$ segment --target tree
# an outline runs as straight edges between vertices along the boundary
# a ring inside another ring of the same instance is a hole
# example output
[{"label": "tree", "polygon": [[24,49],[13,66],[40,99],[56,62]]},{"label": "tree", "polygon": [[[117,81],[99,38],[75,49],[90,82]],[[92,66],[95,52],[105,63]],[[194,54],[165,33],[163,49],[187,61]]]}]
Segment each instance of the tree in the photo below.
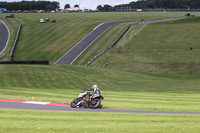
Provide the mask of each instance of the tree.
[{"label": "tree", "polygon": [[75,7],[79,7],[79,5],[77,4],[75,5],[73,6]]},{"label": "tree", "polygon": [[61,8],[60,7],[60,3],[55,1],[49,3],[54,6],[54,10],[57,9]]},{"label": "tree", "polygon": [[98,10],[102,11],[103,9],[102,5],[98,5],[100,6],[97,6],[97,10]]},{"label": "tree", "polygon": [[[24,0],[20,2],[0,2],[0,6],[1,8],[5,8],[9,10],[45,10],[47,8],[49,10],[53,9],[54,11],[57,8],[59,8],[59,2],[42,1],[26,1]],[[53,6],[48,6],[48,5],[52,5]]]},{"label": "tree", "polygon": [[52,5],[47,5],[45,9],[47,11],[55,10],[55,7]]},{"label": "tree", "polygon": [[70,5],[68,4],[66,4],[64,8],[64,9],[69,8],[70,8]]},{"label": "tree", "polygon": [[108,11],[109,10],[112,8],[110,5],[104,5],[104,10]]}]

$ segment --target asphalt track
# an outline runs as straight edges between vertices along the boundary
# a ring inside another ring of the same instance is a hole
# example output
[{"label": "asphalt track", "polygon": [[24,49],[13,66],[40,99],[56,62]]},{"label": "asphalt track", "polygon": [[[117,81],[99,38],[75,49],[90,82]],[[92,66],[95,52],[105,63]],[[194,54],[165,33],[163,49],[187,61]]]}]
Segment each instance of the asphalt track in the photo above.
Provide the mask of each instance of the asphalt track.
[{"label": "asphalt track", "polygon": [[4,22],[0,20],[0,54],[4,51],[8,43],[10,34],[9,35],[9,31],[7,27]]},{"label": "asphalt track", "polygon": [[200,112],[182,112],[164,111],[151,111],[133,110],[128,110],[110,109],[97,109],[79,108],[72,108],[67,105],[65,106],[64,104],[58,105],[44,105],[36,104],[26,103],[14,102],[4,101],[0,101],[0,108],[7,109],[15,109],[32,110],[42,110],[59,111],[73,111],[90,112],[107,112],[124,113],[143,113],[160,114],[199,114],[200,116]]},{"label": "asphalt track", "polygon": [[79,42],[63,56],[57,61],[56,60],[55,64],[71,64],[80,56],[82,52],[84,52],[87,47],[88,47],[100,36],[107,30],[112,26],[118,24],[126,23],[137,22],[141,20],[134,20],[132,21],[124,21],[110,22],[102,24],[97,27],[85,37]]}]

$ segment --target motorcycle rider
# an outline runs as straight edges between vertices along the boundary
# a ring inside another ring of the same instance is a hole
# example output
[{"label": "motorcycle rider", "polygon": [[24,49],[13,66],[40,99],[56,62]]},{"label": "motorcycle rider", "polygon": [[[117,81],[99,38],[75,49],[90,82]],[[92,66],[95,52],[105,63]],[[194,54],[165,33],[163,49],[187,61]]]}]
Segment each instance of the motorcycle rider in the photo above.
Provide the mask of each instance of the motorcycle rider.
[{"label": "motorcycle rider", "polygon": [[101,95],[100,92],[100,90],[99,90],[97,85],[96,84],[91,87],[93,88],[83,88],[84,93],[86,89],[88,91],[93,91],[93,93],[88,93],[86,97],[87,97],[86,101],[89,102],[90,95],[94,96],[95,95]]}]

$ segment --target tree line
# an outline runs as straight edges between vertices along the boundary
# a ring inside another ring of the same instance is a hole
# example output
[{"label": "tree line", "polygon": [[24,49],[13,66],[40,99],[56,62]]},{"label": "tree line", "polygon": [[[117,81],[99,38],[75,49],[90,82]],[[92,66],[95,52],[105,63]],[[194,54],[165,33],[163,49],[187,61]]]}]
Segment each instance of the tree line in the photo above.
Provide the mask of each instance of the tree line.
[{"label": "tree line", "polygon": [[[69,8],[70,8],[70,4],[66,4],[64,7],[64,9]],[[75,7],[79,7],[79,5],[77,4],[75,5],[73,6]]]},{"label": "tree line", "polygon": [[105,11],[108,10],[123,9],[128,7],[130,10],[130,8],[133,9],[186,9],[190,8],[191,9],[199,9],[200,7],[200,0],[137,0],[139,1],[135,1],[128,3],[130,4],[117,5],[113,7],[109,5],[100,6],[102,5],[97,6],[97,9],[102,11],[105,10]]},{"label": "tree line", "polygon": [[60,7],[59,4],[60,6],[59,2],[42,1],[24,1],[24,0],[20,2],[0,2],[0,8],[6,8],[8,10],[23,10],[21,11],[26,10],[44,10],[48,11],[57,9]]}]

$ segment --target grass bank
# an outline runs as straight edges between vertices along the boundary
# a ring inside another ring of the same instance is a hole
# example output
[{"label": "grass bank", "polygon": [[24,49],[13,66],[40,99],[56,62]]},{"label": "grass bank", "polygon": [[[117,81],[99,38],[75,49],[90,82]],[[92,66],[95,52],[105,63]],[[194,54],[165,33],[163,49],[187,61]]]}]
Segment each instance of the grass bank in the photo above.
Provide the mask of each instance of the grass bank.
[{"label": "grass bank", "polygon": [[16,99],[31,100],[34,95],[36,101],[45,101],[65,103],[69,103],[75,98],[76,98],[83,88],[91,87],[94,84],[98,84],[102,94],[105,98],[102,102],[104,108],[122,109],[139,110],[157,110],[180,111],[200,111],[199,105],[200,101],[198,97],[200,96],[199,83],[199,78],[179,77],[166,76],[158,75],[152,75],[132,73],[127,72],[123,71],[119,71],[103,69],[99,69],[88,67],[71,66],[65,65],[41,66],[35,66],[1,65],[0,68],[0,76],[1,74],[0,82],[1,86],[0,87],[0,97],[8,99]]},{"label": "grass bank", "polygon": [[[200,17],[195,17],[197,18],[192,18],[184,20],[173,21],[173,25],[168,22],[154,23],[145,27],[136,37],[132,37],[129,42],[123,41],[126,39],[122,39],[117,46],[112,49],[92,63],[91,66],[96,67],[106,68],[120,70],[124,70],[133,72],[137,72],[159,74],[173,75],[190,76],[195,76],[200,77],[200,71],[199,67],[200,63],[199,54],[200,46],[198,45],[199,39],[199,33],[198,29],[200,21]],[[134,30],[130,30],[128,34]],[[131,36],[129,34],[129,39]],[[190,49],[192,46],[192,50]]]},{"label": "grass bank", "polygon": [[47,132],[54,132],[65,133],[63,132],[74,133],[86,132],[88,133],[93,132],[100,133],[104,132],[115,133],[127,132],[125,133],[139,132],[139,133],[143,132],[158,133],[163,132],[167,133],[176,132],[182,133],[189,132],[198,133],[200,129],[199,125],[200,119],[200,115],[196,115],[164,114],[146,114],[124,113],[104,113],[82,112],[76,112],[42,111],[38,111],[16,110],[9,110],[0,110],[0,132],[19,133],[27,133],[32,132],[36,133]]},{"label": "grass bank", "polygon": [[[90,32],[98,25],[102,23],[114,21],[131,20],[135,20],[142,19],[146,20],[151,19],[157,19],[166,18],[181,17],[185,15],[185,13],[138,13],[128,12],[120,13],[116,12],[114,13],[53,13],[28,13],[16,14],[14,19],[23,25],[23,27],[15,54],[14,60],[49,60],[52,64],[61,57],[65,53],[84,37]],[[55,19],[57,23],[42,23],[44,24],[39,23],[39,19],[44,19],[48,18],[51,20]],[[1,14],[1,18],[5,18],[6,14]],[[10,30],[14,30],[11,27]]]}]

